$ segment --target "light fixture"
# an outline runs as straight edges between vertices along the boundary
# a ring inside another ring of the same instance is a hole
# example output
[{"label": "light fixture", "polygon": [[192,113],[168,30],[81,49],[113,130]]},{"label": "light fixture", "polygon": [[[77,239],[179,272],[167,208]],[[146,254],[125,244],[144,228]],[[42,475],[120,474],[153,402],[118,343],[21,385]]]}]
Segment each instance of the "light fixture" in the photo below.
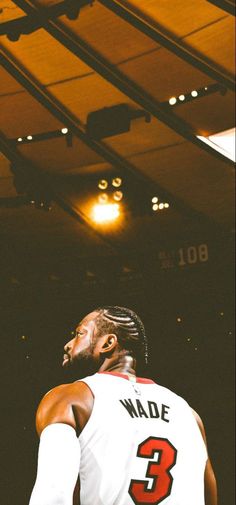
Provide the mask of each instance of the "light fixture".
[{"label": "light fixture", "polygon": [[160,203],[159,205],[159,209],[162,210],[164,207],[164,203]]},{"label": "light fixture", "polygon": [[154,196],[152,199],[152,203],[154,203],[154,204],[158,202],[158,197]]},{"label": "light fixture", "polygon": [[67,134],[68,132],[68,128],[65,127],[61,129],[61,133],[63,134]]},{"label": "light fixture", "polygon": [[23,140],[20,136],[17,140],[18,142],[22,142]]},{"label": "light fixture", "polygon": [[98,188],[102,190],[106,189],[108,186],[108,181],[104,179],[101,179],[98,183]]},{"label": "light fixture", "polygon": [[32,140],[34,138],[30,135],[28,135],[27,138],[27,140]]},{"label": "light fixture", "polygon": [[120,177],[116,177],[112,179],[112,185],[115,187],[120,187],[122,183],[122,179]]},{"label": "light fixture", "polygon": [[115,201],[119,201],[123,198],[123,194],[122,191],[116,191],[113,193],[113,197]]},{"label": "light fixture", "polygon": [[106,203],[107,203],[108,199],[108,195],[105,193],[103,193],[99,195],[98,199],[99,203],[103,204]]},{"label": "light fixture", "polygon": [[164,207],[167,208],[169,208],[169,203],[164,203]]},{"label": "light fixture", "polygon": [[193,89],[192,91],[187,91],[185,88],[185,93],[181,93],[177,98],[173,96],[167,101],[161,103],[164,105],[175,106],[179,106],[185,102],[190,102],[197,98],[198,97],[199,98],[215,93],[220,93],[223,97],[227,91],[227,89],[220,84],[218,83],[214,83],[201,87],[197,89]]},{"label": "light fixture", "polygon": [[171,105],[175,105],[177,101],[176,97],[171,97],[169,100],[169,104]]},{"label": "light fixture", "polygon": [[98,140],[104,138],[129,132],[131,127],[131,121],[139,118],[144,117],[146,122],[150,122],[151,118],[151,114],[144,110],[137,109],[133,109],[130,105],[125,103],[120,103],[122,104],[115,105],[90,112],[87,117],[86,129],[86,133],[93,139]]},{"label": "light fixture", "polygon": [[116,204],[98,204],[93,207],[93,220],[97,223],[103,223],[110,222],[115,220],[119,217],[120,213],[119,204],[115,203]]},{"label": "light fixture", "polygon": [[235,132],[236,134],[235,128],[233,128],[211,135],[207,137],[202,136],[198,136],[196,137],[211,147],[225,156],[235,162],[236,161],[235,142]]},{"label": "light fixture", "polygon": [[152,207],[153,211],[157,211],[159,208],[159,206],[156,202],[155,205],[154,203]]}]

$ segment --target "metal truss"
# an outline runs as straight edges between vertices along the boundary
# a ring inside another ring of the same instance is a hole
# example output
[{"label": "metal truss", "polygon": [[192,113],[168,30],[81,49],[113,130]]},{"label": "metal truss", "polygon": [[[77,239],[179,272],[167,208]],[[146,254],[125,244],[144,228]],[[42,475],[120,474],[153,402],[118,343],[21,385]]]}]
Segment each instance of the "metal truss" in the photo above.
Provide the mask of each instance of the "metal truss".
[{"label": "metal truss", "polygon": [[[216,67],[209,61],[203,58],[198,54],[192,51],[171,34],[162,31],[156,26],[150,24],[138,14],[117,2],[108,0],[98,0],[108,8],[131,24],[137,29],[158,43],[207,75],[229,89],[234,90],[235,84],[233,77],[225,75],[222,70]],[[42,14],[49,20],[54,20],[65,13],[69,19],[75,19],[70,14],[71,7],[78,10],[81,8],[78,4],[76,5],[75,0],[64,0],[64,1],[46,8],[38,8],[35,11],[35,4],[31,1],[15,0],[15,3],[26,12],[30,15],[3,23],[0,26],[0,34],[7,34],[13,40],[17,40],[21,34],[25,34],[30,33],[41,27],[41,21],[40,17]],[[83,5],[94,3],[93,0],[83,0]],[[224,3],[216,0],[215,4],[221,4]]]},{"label": "metal truss", "polygon": [[60,22],[49,19],[44,15],[45,11],[35,6],[32,0],[15,0],[15,3],[24,10],[30,17],[36,16],[41,19],[41,26],[79,58],[105,79],[120,90],[124,94],[162,122],[181,136],[218,159],[232,166],[233,162],[211,147],[197,138],[197,137],[188,124],[170,111],[141,88],[133,81],[128,78],[117,68],[106,60],[93,49],[86,44],[83,40],[76,36],[64,27]]},{"label": "metal truss", "polygon": [[218,226],[213,220],[200,211],[197,211],[177,197],[176,197],[151,179],[139,171],[136,166],[124,158],[100,141],[95,141],[88,136],[83,130],[77,118],[70,112],[47,90],[35,80],[31,74],[25,69],[4,49],[4,53],[0,54],[0,62],[5,70],[10,74],[55,117],[70,129],[71,133],[77,137],[106,161],[121,172],[120,173],[124,175],[129,174],[139,183],[143,184],[145,188],[150,188],[154,193],[156,192],[173,206],[176,210],[186,217],[193,219],[199,223],[206,224],[217,228]]}]

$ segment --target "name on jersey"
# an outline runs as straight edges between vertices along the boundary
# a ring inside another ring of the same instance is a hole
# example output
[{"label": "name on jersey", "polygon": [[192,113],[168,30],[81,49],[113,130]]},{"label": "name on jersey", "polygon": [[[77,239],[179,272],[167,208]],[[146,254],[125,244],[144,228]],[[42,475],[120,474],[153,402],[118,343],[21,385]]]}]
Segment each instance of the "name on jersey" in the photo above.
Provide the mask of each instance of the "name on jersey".
[{"label": "name on jersey", "polygon": [[120,402],[132,418],[138,417],[153,418],[160,419],[166,422],[170,421],[168,417],[170,407],[163,404],[157,405],[157,403],[153,401],[149,401],[145,402],[145,407],[139,399],[133,401],[130,399],[122,399],[124,400],[119,400]]}]

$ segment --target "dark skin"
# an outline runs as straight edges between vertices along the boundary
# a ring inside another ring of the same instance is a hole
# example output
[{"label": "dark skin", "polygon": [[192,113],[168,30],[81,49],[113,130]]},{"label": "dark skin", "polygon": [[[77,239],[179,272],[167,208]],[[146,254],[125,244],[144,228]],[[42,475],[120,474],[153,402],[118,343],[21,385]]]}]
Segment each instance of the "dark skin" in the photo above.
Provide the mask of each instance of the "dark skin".
[{"label": "dark skin", "polygon": [[[64,349],[65,353],[63,363],[63,367],[80,367],[80,362],[86,364],[87,374],[106,371],[123,373],[135,377],[136,362],[132,357],[126,354],[124,350],[120,348],[116,334],[109,334],[99,335],[96,323],[96,318],[100,315],[96,312],[92,312],[83,319],[76,329],[76,336],[66,344]],[[85,383],[81,382],[72,382],[74,383],[61,385],[55,388],[45,395],[38,408],[36,419],[36,426],[39,436],[45,427],[54,423],[64,423],[73,427],[76,431],[77,435],[82,431],[90,417],[93,407],[94,399],[91,391]],[[205,505],[217,505],[217,491],[216,482],[210,459],[208,459],[206,464],[205,475]],[[206,445],[206,437],[204,427],[202,421],[196,412],[193,411],[195,418]]]}]

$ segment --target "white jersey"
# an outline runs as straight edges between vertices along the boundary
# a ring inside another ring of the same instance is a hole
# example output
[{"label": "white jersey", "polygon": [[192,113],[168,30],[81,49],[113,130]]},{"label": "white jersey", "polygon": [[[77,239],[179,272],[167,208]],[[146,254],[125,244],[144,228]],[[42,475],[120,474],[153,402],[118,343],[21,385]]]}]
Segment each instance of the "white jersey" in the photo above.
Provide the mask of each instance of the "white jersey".
[{"label": "white jersey", "polygon": [[80,497],[82,505],[204,505],[204,473],[207,456],[205,444],[191,409],[185,400],[169,390],[147,379],[136,379],[136,382],[131,381],[127,375],[106,372],[96,374],[81,380],[88,385],[94,396],[94,404],[91,416],[79,437],[81,449],[80,482],[81,488]]}]

